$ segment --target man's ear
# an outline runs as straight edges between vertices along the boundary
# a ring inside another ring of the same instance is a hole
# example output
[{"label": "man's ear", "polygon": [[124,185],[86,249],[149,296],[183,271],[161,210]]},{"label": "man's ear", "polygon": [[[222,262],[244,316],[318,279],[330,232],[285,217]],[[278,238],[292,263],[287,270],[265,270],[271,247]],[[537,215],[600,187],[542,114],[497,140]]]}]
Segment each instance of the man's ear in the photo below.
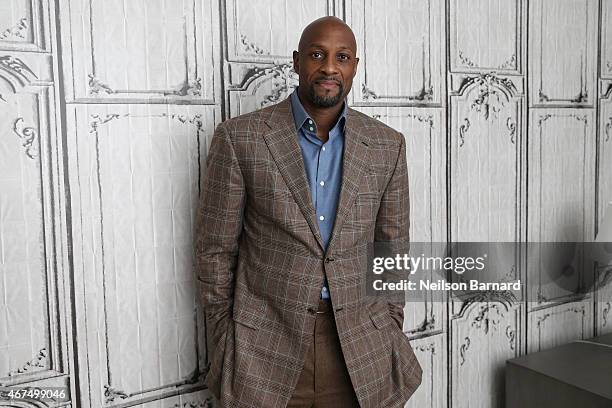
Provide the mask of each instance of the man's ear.
[{"label": "man's ear", "polygon": [[293,54],[293,68],[296,73],[299,73],[299,52],[294,50],[292,56]]},{"label": "man's ear", "polygon": [[359,59],[357,56],[355,59],[355,63],[353,77],[356,75],[358,65],[359,61]]}]

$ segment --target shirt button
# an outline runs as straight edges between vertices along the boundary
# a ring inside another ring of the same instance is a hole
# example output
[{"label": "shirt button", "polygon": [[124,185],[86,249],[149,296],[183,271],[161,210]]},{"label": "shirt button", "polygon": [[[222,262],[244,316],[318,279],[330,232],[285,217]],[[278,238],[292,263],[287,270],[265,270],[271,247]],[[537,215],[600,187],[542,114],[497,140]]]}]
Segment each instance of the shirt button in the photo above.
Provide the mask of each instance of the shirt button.
[{"label": "shirt button", "polygon": [[320,181],[320,185],[323,186],[324,186],[325,182],[324,181]]},{"label": "shirt button", "polygon": [[325,218],[322,214],[319,218],[322,222]]},{"label": "shirt button", "polygon": [[309,127],[309,128],[310,131],[314,131],[314,128],[313,127]]},{"label": "shirt button", "polygon": [[309,119],[308,122],[311,126],[313,123],[313,121]]},{"label": "shirt button", "polygon": [[326,150],[325,146],[323,146],[322,149],[324,152]]},{"label": "shirt button", "polygon": [[327,292],[327,288],[325,287],[323,287],[322,290],[323,292]]}]

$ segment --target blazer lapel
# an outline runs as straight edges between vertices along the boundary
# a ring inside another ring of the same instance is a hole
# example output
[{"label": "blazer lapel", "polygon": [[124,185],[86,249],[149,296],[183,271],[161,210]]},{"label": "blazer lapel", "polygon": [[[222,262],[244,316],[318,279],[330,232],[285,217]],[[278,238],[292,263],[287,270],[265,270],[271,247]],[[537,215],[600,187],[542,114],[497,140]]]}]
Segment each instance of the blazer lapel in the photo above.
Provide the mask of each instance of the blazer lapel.
[{"label": "blazer lapel", "polygon": [[324,252],[324,245],[316,219],[316,212],[313,205],[310,189],[307,178],[301,149],[298,142],[298,136],[290,105],[290,99],[288,98],[276,105],[266,123],[271,128],[263,137],[273,158],[279,168],[280,172],[305,218],[320,247]]},{"label": "blazer lapel", "polygon": [[[298,136],[290,106],[290,97],[276,105],[266,123],[271,128],[263,137],[287,185],[321,248],[325,253],[325,248],[319,229],[308,182],[301,150],[298,141]],[[327,253],[331,250],[356,198],[361,179],[368,165],[368,144],[365,137],[361,134],[358,117],[349,108],[345,125],[344,151],[343,156],[341,189],[338,206],[331,238],[328,244]]]},{"label": "blazer lapel", "polygon": [[328,244],[327,252],[330,252],[345,221],[350,212],[358,192],[362,177],[369,167],[368,162],[368,144],[365,137],[361,133],[357,117],[349,109],[347,115],[345,126],[344,151],[343,158],[341,191],[335,220],[331,238]]}]

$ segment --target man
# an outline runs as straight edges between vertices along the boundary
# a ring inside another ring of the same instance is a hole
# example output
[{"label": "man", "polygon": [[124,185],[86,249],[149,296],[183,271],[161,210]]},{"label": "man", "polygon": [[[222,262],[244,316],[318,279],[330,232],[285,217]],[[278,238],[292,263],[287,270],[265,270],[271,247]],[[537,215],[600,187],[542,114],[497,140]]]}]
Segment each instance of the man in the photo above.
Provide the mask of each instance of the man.
[{"label": "man", "polygon": [[197,273],[205,312],[210,368],[205,381],[222,407],[402,407],[421,382],[421,368],[402,329],[403,304],[369,299],[364,294],[368,243],[386,240],[400,245],[409,241],[409,200],[405,140],[400,133],[373,119],[347,107],[345,99],[350,90],[358,62],[355,37],[347,24],[334,17],[325,17],[308,24],[293,55],[294,67],[299,76],[299,88],[288,98],[279,104],[225,121],[217,127],[210,148],[195,237]]}]

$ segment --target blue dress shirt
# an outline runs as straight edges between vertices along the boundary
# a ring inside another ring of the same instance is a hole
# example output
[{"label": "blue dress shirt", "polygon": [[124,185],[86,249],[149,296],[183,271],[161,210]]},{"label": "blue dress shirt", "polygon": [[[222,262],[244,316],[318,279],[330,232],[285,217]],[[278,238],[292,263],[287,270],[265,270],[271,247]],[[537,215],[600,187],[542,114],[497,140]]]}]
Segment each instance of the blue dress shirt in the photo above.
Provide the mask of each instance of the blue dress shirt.
[{"label": "blue dress shirt", "polygon": [[[337,121],[329,132],[329,138],[325,143],[316,136],[317,131],[316,124],[303,107],[298,96],[298,87],[291,95],[291,105],[311,194],[312,199],[315,210],[321,236],[326,249],[327,248],[335,220],[342,178],[342,166],[344,139],[344,126],[346,119],[347,105],[344,101],[342,113]],[[329,298],[328,282],[325,278],[321,290],[321,298]]]}]

